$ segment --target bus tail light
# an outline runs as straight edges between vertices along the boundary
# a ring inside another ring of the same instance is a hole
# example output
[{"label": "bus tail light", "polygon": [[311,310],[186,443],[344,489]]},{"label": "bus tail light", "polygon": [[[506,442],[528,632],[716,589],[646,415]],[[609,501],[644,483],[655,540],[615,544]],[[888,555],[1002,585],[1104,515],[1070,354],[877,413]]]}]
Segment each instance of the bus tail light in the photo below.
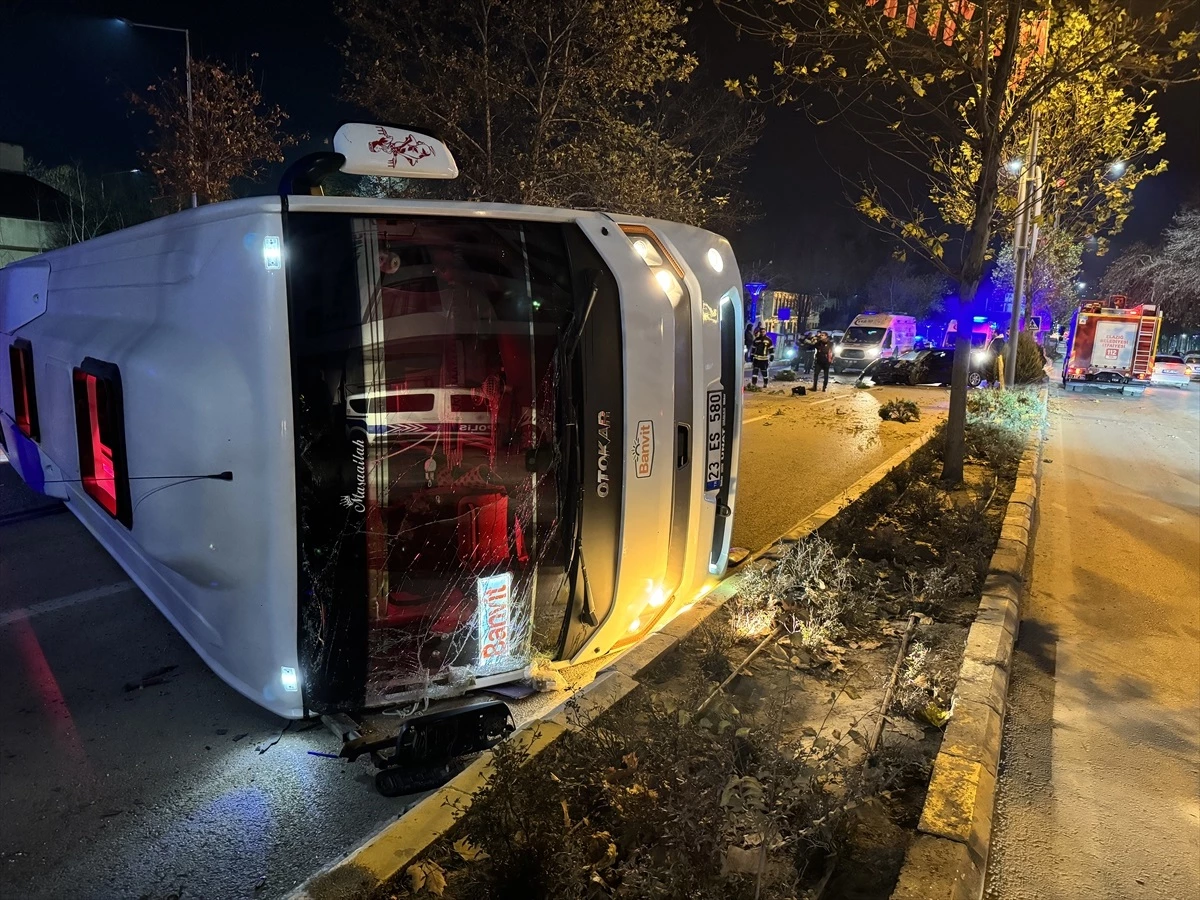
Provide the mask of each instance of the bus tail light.
[{"label": "bus tail light", "polygon": [[16,339],[9,347],[15,424],[22,434],[34,441],[40,441],[40,431],[36,399],[32,350],[30,342],[24,339]]},{"label": "bus tail light", "polygon": [[110,515],[128,528],[132,528],[132,513],[124,428],[123,396],[118,366],[86,357],[81,365],[72,372],[81,480],[85,491]]}]

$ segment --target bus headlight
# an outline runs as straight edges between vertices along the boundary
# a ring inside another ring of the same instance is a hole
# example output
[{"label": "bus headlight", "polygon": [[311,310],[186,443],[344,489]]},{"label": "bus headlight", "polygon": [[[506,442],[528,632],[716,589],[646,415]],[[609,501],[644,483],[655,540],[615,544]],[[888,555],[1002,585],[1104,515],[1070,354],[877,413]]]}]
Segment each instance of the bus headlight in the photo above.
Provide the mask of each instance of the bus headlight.
[{"label": "bus headlight", "polygon": [[632,241],[634,249],[648,266],[655,267],[663,265],[663,260],[657,250],[649,240],[645,238],[637,238]]},{"label": "bus headlight", "polygon": [[[634,250],[651,270],[657,283],[673,305],[678,304],[684,295],[683,279],[684,271],[653,232],[644,226],[638,225],[622,225],[622,230],[630,241]],[[718,251],[712,248],[707,257],[709,264],[714,266],[716,271],[721,271],[713,264],[714,254],[723,269],[723,262]]]},{"label": "bus headlight", "polygon": [[654,274],[655,279],[666,295],[673,304],[678,302],[682,295],[682,289],[678,280],[671,272],[664,268],[660,268]]}]

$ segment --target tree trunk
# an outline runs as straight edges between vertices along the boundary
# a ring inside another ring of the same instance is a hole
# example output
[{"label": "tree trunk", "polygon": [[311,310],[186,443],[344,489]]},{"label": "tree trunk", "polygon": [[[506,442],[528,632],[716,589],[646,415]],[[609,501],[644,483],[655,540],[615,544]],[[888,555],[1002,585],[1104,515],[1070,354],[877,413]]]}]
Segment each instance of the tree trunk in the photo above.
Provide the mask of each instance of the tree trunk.
[{"label": "tree trunk", "polygon": [[970,318],[976,286],[970,286],[970,299],[965,298],[968,291],[966,284],[960,289],[963,296],[959,311],[966,314],[966,318],[960,315],[959,320],[967,325],[956,332],[954,361],[952,372],[949,410],[946,429],[942,479],[952,485],[962,482],[964,463],[966,402],[970,357],[972,352]]},{"label": "tree trunk", "polygon": [[964,464],[966,404],[971,351],[971,327],[977,290],[981,281],[986,252],[990,238],[991,222],[998,196],[997,168],[998,152],[985,153],[979,199],[970,235],[970,242],[961,273],[959,296],[958,321],[966,326],[957,332],[943,463],[942,479],[952,485],[962,482]]}]

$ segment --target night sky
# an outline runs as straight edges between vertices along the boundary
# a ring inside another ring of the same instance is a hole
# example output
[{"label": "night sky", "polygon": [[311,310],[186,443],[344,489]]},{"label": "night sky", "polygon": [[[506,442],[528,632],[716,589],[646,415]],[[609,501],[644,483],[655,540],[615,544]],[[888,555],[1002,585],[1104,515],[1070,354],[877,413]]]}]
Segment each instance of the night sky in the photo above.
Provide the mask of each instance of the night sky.
[{"label": "night sky", "polygon": [[[0,141],[24,144],[27,155],[50,165],[76,159],[95,172],[115,172],[139,166],[138,151],[144,146],[147,121],[129,114],[125,91],[144,87],[183,61],[183,35],[123,27],[115,17],[191,29],[193,56],[213,55],[240,65],[252,63],[267,99],[287,109],[293,129],[311,134],[308,144],[289,151],[289,159],[319,147],[342,121],[364,115],[338,99],[342,70],[337,45],[341,31],[331,0],[289,0],[285,3],[256,3],[243,0],[185,0],[98,2],[91,0],[0,0]],[[764,137],[755,151],[745,186],[762,216],[733,239],[743,267],[755,260],[774,260],[776,268],[790,269],[815,288],[836,287],[838,282],[865,282],[891,249],[889,243],[865,227],[845,199],[841,175],[852,177],[869,162],[869,149],[839,124],[816,127],[801,110],[770,108]],[[1181,202],[1200,195],[1200,84],[1171,88],[1159,102],[1170,167],[1166,175],[1144,181],[1136,193],[1134,211],[1114,247],[1139,239],[1153,241]],[[699,3],[688,40],[701,59],[699,77],[714,84],[770,67],[770,48],[732,40],[732,31],[709,4]],[[1088,260],[1084,277],[1097,280],[1106,260]]]}]

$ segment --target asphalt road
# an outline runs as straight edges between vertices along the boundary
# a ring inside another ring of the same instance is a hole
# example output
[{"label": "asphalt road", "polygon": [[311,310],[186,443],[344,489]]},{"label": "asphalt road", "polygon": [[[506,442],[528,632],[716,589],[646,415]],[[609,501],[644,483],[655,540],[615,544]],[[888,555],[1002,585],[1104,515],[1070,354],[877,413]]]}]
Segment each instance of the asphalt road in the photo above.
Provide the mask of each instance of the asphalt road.
[{"label": "asphalt road", "polygon": [[[6,462],[0,462],[0,518],[19,510],[35,517],[0,527],[0,863],[0,896],[6,900],[138,900],[277,898],[403,811],[408,802],[379,796],[367,761],[353,764],[312,754],[338,752],[338,741],[319,723],[284,723],[242,698],[215,677],[69,512],[39,516],[45,504],[25,490]],[[860,391],[835,382],[828,393],[792,398],[789,385],[772,384],[771,393],[748,394],[734,542],[753,550],[768,543],[888,457],[944,413],[947,391],[921,388]],[[921,423],[902,425],[878,420],[878,403],[898,395],[915,397],[926,411]],[[524,704],[527,714],[549,702]]]},{"label": "asphalt road", "polygon": [[1200,897],[1200,391],[1151,386],[1141,398],[1066,392],[1052,383],[1051,431],[1044,453],[1040,521],[1036,537],[1031,590],[1026,599],[1011,680],[987,896],[991,900],[1183,900]]}]

